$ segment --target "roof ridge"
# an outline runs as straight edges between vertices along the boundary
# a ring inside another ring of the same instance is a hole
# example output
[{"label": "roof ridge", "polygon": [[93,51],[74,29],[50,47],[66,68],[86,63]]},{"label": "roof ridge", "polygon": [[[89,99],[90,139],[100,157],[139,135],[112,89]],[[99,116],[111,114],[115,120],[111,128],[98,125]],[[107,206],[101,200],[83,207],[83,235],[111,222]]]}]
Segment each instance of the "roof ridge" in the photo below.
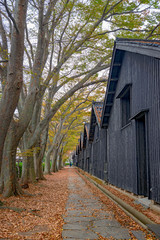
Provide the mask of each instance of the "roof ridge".
[{"label": "roof ridge", "polygon": [[142,42],[147,42],[145,43],[149,42],[147,43],[152,42],[152,43],[156,42],[160,43],[160,40],[158,39],[151,40],[145,39],[140,39],[136,38],[138,39],[130,38],[118,38],[117,36],[116,41],[117,42],[123,41],[126,42],[124,41],[135,42],[137,41]]}]

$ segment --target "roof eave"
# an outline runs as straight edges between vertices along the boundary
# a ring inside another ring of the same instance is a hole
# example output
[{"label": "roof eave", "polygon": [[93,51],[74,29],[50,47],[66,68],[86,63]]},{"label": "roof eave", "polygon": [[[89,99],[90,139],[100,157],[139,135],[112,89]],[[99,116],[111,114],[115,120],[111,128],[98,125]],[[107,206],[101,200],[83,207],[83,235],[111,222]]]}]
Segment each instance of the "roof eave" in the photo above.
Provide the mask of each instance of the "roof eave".
[{"label": "roof eave", "polygon": [[[99,121],[95,108],[95,106],[93,106],[94,114],[96,118],[96,122],[98,123],[99,128],[101,128],[101,118],[100,116],[100,121]],[[99,102],[101,105],[102,103],[102,109],[103,107],[103,102]]]},{"label": "roof eave", "polygon": [[137,44],[133,44],[132,42],[132,44],[124,42],[125,43],[121,42],[117,42],[116,45],[116,49],[122,50],[126,51],[140,54],[152,57],[159,58],[160,58],[160,52],[156,50],[158,49],[157,48],[150,46],[144,46],[142,45],[138,46]]},{"label": "roof eave", "polygon": [[[116,54],[117,50],[119,50],[123,52],[124,54],[124,50],[118,49],[117,48],[117,42],[115,42],[114,45],[112,57],[110,70],[108,79],[108,83],[107,85],[105,97],[103,106],[101,122],[101,128],[108,128],[109,123],[110,113],[106,116],[105,109],[106,105],[113,105],[113,103],[107,103],[108,94],[109,95],[113,94],[113,96],[115,96],[116,88],[115,88],[114,92],[110,92],[109,90],[111,82],[115,82],[116,84],[117,85],[119,77],[119,73],[118,76],[113,78],[113,75],[114,69],[117,65],[119,69],[121,69],[121,65],[123,60],[123,56],[121,60],[118,64],[115,61]],[[104,118],[106,117],[108,118],[107,122],[104,122]],[[119,71],[120,73],[120,70]]]}]

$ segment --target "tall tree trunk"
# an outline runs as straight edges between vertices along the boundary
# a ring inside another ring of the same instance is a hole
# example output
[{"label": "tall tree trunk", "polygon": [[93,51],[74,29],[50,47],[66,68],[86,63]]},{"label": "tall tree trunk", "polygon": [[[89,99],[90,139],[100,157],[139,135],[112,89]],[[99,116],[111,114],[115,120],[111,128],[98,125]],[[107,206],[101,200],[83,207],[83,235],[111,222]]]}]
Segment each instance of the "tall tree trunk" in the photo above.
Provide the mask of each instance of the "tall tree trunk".
[{"label": "tall tree trunk", "polygon": [[57,172],[57,160],[58,148],[56,148],[53,153],[52,162],[51,168],[51,172]]},{"label": "tall tree trunk", "polygon": [[49,148],[46,154],[45,163],[45,169],[44,173],[47,174],[51,174],[50,159],[52,152],[56,150],[53,149],[55,149],[55,145],[53,143]]},{"label": "tall tree trunk", "polygon": [[15,110],[17,106],[20,94],[22,88],[23,78],[23,66],[24,44],[24,33],[26,18],[27,7],[28,1],[26,0],[17,0],[16,3],[15,8],[14,19],[13,30],[11,38],[11,52],[8,64],[7,78],[7,82],[1,99],[0,106],[0,130],[1,134],[0,141],[0,172],[1,170],[3,152],[3,148],[8,129],[12,119]]},{"label": "tall tree trunk", "polygon": [[[32,182],[32,183],[36,182],[36,177],[34,165],[34,158],[32,152],[33,154],[33,149],[27,149],[26,156],[23,159],[22,169],[22,173],[21,180],[20,179],[21,184],[25,184],[24,185],[29,183]],[[28,143],[29,134],[27,130],[23,136],[21,149],[22,153],[26,151],[26,146]],[[28,151],[29,154],[27,154]]]},{"label": "tall tree trunk", "polygon": [[62,146],[59,156],[59,161],[58,170],[61,170],[63,166],[62,165],[63,162],[62,162],[63,148]]},{"label": "tall tree trunk", "polygon": [[[19,185],[16,178],[15,177],[15,170],[14,166],[16,163],[16,154],[17,148],[26,128],[27,128],[28,125],[30,121],[30,115],[29,113],[26,117],[25,114],[23,114],[27,112],[30,113],[34,107],[34,104],[31,104],[32,100],[36,98],[37,93],[35,89],[32,90],[34,91],[30,93],[26,99],[23,111],[20,115],[18,123],[17,121],[12,120],[9,130],[7,134],[7,138],[5,142],[5,145],[3,157],[3,165],[4,165],[2,173],[5,177],[3,182],[2,183],[2,187],[4,184],[5,192],[5,196],[8,196],[16,194],[21,194],[22,192],[20,189]],[[9,166],[10,166],[9,173],[4,173],[8,167]],[[7,177],[9,178],[10,184],[7,183]],[[12,191],[11,189],[11,184],[13,187]],[[13,173],[10,172],[13,171]]]},{"label": "tall tree trunk", "polygon": [[21,181],[20,179],[21,184],[26,185],[29,183],[33,183],[36,182],[36,176],[34,166],[34,160],[33,156],[28,156],[23,158],[22,172]]},{"label": "tall tree trunk", "polygon": [[[41,137],[40,150],[39,154],[38,161],[36,161],[38,165],[39,172],[36,173],[38,174],[36,174],[39,179],[43,180],[45,179],[43,175],[43,170],[42,165],[45,153],[47,143],[48,137],[48,135],[49,123],[48,126],[45,128]],[[46,159],[45,161],[45,168],[44,173],[46,174],[50,174],[50,165],[49,166],[49,171],[46,171]]]},{"label": "tall tree trunk", "polygon": [[36,146],[40,149],[36,150],[36,151],[34,155],[34,162],[36,177],[37,180],[45,180],[43,173],[43,170],[42,165],[45,149],[45,147],[44,146],[40,147],[40,142],[39,144],[39,148],[38,145]]},{"label": "tall tree trunk", "polygon": [[9,130],[6,137],[3,154],[3,160],[1,176],[1,184],[2,188],[1,189],[3,193],[4,197],[9,197],[13,195],[18,195],[23,193],[23,192],[18,182],[17,174],[16,169],[16,152],[19,141],[15,141],[15,130],[16,126],[13,121],[10,126]]},{"label": "tall tree trunk", "polygon": [[51,153],[49,150],[46,155],[45,162],[45,167],[44,174],[51,174],[50,160]]}]

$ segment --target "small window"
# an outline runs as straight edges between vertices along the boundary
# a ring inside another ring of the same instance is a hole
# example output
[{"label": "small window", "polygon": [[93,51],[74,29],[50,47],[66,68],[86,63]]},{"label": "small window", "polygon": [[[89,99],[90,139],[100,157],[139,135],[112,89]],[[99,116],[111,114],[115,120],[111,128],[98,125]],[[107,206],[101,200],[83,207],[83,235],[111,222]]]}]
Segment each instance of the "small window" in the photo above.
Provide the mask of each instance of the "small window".
[{"label": "small window", "polygon": [[128,88],[123,96],[122,98],[121,96],[121,106],[122,122],[122,127],[128,124],[130,120],[129,121],[130,117],[130,111],[131,113],[130,108],[130,88]]},{"label": "small window", "polygon": [[120,98],[121,102],[121,111],[122,127],[123,127],[129,123],[130,122],[131,112],[131,85],[133,84],[126,84],[124,88],[122,90],[118,95],[117,98]]}]

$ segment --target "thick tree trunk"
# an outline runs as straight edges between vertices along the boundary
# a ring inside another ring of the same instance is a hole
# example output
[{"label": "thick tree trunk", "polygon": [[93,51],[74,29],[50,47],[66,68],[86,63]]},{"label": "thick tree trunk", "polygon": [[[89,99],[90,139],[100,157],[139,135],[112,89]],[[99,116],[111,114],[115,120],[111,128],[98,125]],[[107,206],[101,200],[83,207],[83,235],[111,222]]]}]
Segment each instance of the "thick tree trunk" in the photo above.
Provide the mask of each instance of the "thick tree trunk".
[{"label": "thick tree trunk", "polygon": [[15,129],[16,127],[14,123],[12,122],[6,137],[4,148],[3,156],[3,160],[1,176],[1,190],[3,193],[4,197],[9,197],[13,195],[18,195],[23,193],[23,192],[18,182],[17,174],[16,169],[16,153],[18,142],[19,141],[15,141]]},{"label": "thick tree trunk", "polygon": [[56,172],[58,171],[57,166],[57,158],[56,158],[53,163],[52,166],[52,167],[51,171],[55,173]]},{"label": "thick tree trunk", "polygon": [[48,151],[46,155],[45,162],[45,167],[44,174],[51,174],[50,160],[50,158],[51,152]]},{"label": "thick tree trunk", "polygon": [[62,152],[59,157],[59,164],[58,169],[61,170],[63,166],[62,165]]},{"label": "thick tree trunk", "polygon": [[58,148],[56,148],[53,153],[52,163],[51,168],[51,172],[57,172],[57,160]]},{"label": "thick tree trunk", "polygon": [[37,179],[42,180],[46,180],[44,176],[43,171],[42,160],[43,159],[39,158],[38,167],[37,176],[36,174],[37,178]]},{"label": "thick tree trunk", "polygon": [[53,157],[54,159],[55,150],[56,152],[54,144],[50,146],[46,154],[45,163],[45,169],[44,173],[47,174],[51,174],[52,167],[50,167],[50,162],[52,151],[53,153]]},{"label": "thick tree trunk", "polygon": [[27,5],[28,1],[26,0],[17,0],[16,2],[15,9],[15,13],[14,15],[15,19],[15,23],[13,29],[11,41],[11,52],[8,64],[7,78],[7,82],[1,99],[0,106],[0,131],[1,135],[0,140],[0,172],[1,170],[3,152],[3,148],[8,129],[12,119],[15,109],[17,106],[22,86],[23,80],[23,66],[24,44],[24,32],[26,19]]},{"label": "thick tree trunk", "polygon": [[[48,126],[44,129],[41,139],[41,145],[39,157],[39,179],[44,180],[45,178],[43,174],[43,170],[42,165],[45,154],[48,137],[48,135],[49,123]],[[49,164],[48,171],[46,171],[46,159],[45,162],[45,168],[44,173],[47,174],[51,174],[50,171],[50,162]]]},{"label": "thick tree trunk", "polygon": [[34,166],[34,160],[33,156],[26,156],[28,157],[24,157],[23,160],[22,174],[21,179],[20,181],[22,185],[27,185],[28,183],[32,183],[36,182],[36,176]]},{"label": "thick tree trunk", "polygon": [[59,157],[58,166],[58,170],[61,170],[63,166],[62,167],[63,163],[62,161],[63,151],[63,146],[64,148],[63,144],[59,152]]},{"label": "thick tree trunk", "polygon": [[[33,89],[33,92],[30,93],[27,98],[25,102],[24,108],[20,117],[18,122],[15,122],[13,119],[10,125],[10,127],[7,134],[7,138],[5,142],[5,148],[3,156],[3,161],[4,165],[2,173],[5,177],[1,185],[4,186],[6,194],[4,195],[7,196],[17,194],[22,192],[17,182],[17,179],[15,179],[15,170],[14,166],[16,163],[16,154],[17,148],[26,128],[27,128],[28,125],[30,121],[30,115],[29,113],[26,117],[24,113],[26,112],[30,113],[34,107],[34,104],[31,104],[32,100],[34,100],[36,96],[37,92],[36,89]],[[9,173],[4,173],[8,167],[9,166],[10,166],[9,171]],[[7,182],[7,178],[9,179],[8,181],[10,181],[10,186]],[[13,190],[11,190],[11,185],[13,186]],[[13,173],[10,172],[13,171]],[[25,116],[24,118],[22,117]],[[23,167],[24,169],[24,164]]]},{"label": "thick tree trunk", "polygon": [[34,153],[34,162],[36,177],[37,180],[45,180],[43,173],[43,170],[42,165],[45,149],[45,148],[43,147],[38,150],[40,151],[36,151],[35,155]]}]

